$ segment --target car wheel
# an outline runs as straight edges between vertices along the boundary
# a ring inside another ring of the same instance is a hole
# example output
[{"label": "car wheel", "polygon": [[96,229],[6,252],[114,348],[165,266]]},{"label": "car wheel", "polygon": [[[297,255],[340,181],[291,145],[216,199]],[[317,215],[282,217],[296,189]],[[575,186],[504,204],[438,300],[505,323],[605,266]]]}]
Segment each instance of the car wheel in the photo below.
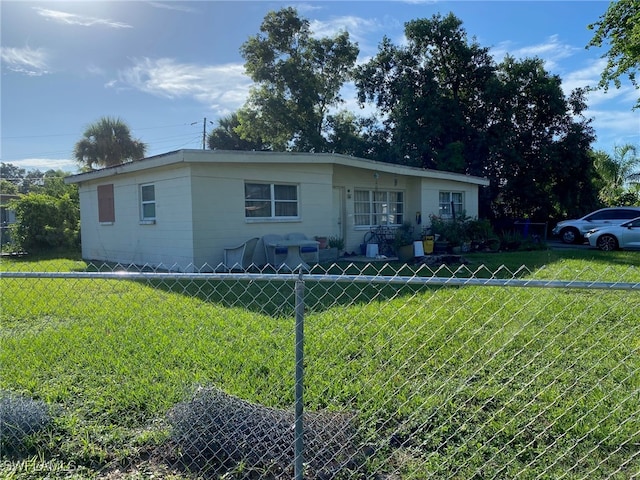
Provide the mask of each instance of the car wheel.
[{"label": "car wheel", "polygon": [[607,251],[613,251],[618,249],[618,242],[615,236],[607,234],[600,236],[597,241],[597,246],[600,250]]},{"label": "car wheel", "polygon": [[568,244],[573,244],[578,242],[581,237],[578,230],[575,228],[566,228],[560,231],[560,237],[563,243]]}]

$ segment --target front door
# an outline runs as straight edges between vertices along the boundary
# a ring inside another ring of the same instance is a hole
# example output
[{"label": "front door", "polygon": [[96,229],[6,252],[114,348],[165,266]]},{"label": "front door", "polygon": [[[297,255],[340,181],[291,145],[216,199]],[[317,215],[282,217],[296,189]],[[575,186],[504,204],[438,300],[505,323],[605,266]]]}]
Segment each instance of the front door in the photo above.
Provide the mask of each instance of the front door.
[{"label": "front door", "polygon": [[333,187],[332,212],[332,234],[330,235],[345,239],[345,227],[344,216],[345,212],[344,187]]}]

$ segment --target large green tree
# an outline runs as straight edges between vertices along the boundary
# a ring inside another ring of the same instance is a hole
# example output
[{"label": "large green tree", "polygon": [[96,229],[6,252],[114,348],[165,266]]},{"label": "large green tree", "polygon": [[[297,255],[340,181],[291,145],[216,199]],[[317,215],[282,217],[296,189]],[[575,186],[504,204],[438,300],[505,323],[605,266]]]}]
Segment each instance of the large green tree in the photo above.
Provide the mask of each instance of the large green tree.
[{"label": "large green tree", "polygon": [[388,37],[383,39],[376,57],[359,68],[355,75],[360,102],[374,101],[383,114],[387,134],[379,137],[387,142],[388,152],[384,153],[384,146],[378,146],[379,154],[403,164],[454,171],[480,174],[483,152],[479,149],[487,104],[484,98],[495,67],[487,49],[482,47],[475,41],[469,43],[461,21],[452,14],[445,16],[438,14],[429,19],[421,19],[408,22],[405,27],[406,46],[395,46]]},{"label": "large green tree", "polygon": [[32,169],[27,171],[10,163],[1,162],[0,167],[0,176],[2,183],[2,193],[19,193],[23,194],[32,193],[44,193],[56,197],[60,197],[66,193],[73,197],[78,197],[77,186],[73,185],[65,185],[64,178],[70,174],[61,170],[56,170],[50,169],[44,172],[38,169]]},{"label": "large green tree", "polygon": [[340,95],[341,88],[349,78],[358,53],[358,47],[350,41],[348,32],[342,32],[333,37],[315,38],[310,30],[308,20],[300,17],[293,7],[267,13],[260,28],[261,32],[244,43],[241,49],[246,71],[255,83],[246,104],[237,114],[241,124],[234,130],[245,140],[264,141],[272,151],[324,151],[328,150],[326,134],[328,116],[332,108],[337,108],[343,101]]},{"label": "large green tree", "polygon": [[[600,47],[608,43],[608,51],[602,56],[608,60],[598,86],[606,91],[611,81],[618,89],[621,85],[620,78],[626,75],[635,87],[640,88],[636,76],[640,63],[640,0],[617,0],[610,3],[608,9],[597,21],[587,27],[595,31],[594,35],[587,47]],[[639,97],[634,108],[640,108],[640,97]]]},{"label": "large green tree", "polygon": [[474,40],[469,41],[460,20],[451,14],[406,23],[406,45],[397,46],[385,38],[377,55],[359,69],[355,76],[361,102],[374,101],[385,119],[377,154],[393,158],[399,163],[486,176],[491,180],[491,186],[482,192],[481,213],[486,216],[544,218],[564,213],[567,205],[591,204],[595,194],[591,184],[592,164],[588,152],[594,133],[582,114],[585,108],[584,92],[577,90],[567,98],[562,91],[560,77],[547,73],[540,59],[517,60],[509,57],[497,65],[487,51]]},{"label": "large green tree", "polygon": [[490,95],[492,108],[487,125],[488,150],[485,165],[486,174],[493,181],[490,189],[494,212],[497,216],[526,217],[544,220],[593,205],[597,192],[592,185],[593,170],[589,149],[594,137],[588,120],[581,116],[586,107],[583,91],[577,90],[567,97],[563,93],[560,78],[546,71],[542,60],[536,58],[520,60],[507,56],[495,71],[497,80]]},{"label": "large green tree", "polygon": [[80,165],[88,169],[96,167],[109,167],[143,158],[146,151],[146,146],[143,142],[133,139],[128,125],[119,118],[107,117],[102,117],[86,129],[81,140],[76,143],[74,150],[74,156]]}]

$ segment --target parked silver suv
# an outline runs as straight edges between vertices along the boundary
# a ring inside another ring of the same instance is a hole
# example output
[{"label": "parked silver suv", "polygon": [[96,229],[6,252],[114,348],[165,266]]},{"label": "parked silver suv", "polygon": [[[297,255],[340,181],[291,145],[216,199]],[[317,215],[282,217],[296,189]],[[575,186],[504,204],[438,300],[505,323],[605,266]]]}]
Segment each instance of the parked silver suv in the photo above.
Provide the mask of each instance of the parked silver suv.
[{"label": "parked silver suv", "polygon": [[640,207],[612,207],[598,210],[578,219],[567,220],[559,222],[552,231],[553,234],[559,236],[562,241],[568,244],[584,242],[584,235],[591,230],[611,225],[618,225],[626,221],[640,216]]}]

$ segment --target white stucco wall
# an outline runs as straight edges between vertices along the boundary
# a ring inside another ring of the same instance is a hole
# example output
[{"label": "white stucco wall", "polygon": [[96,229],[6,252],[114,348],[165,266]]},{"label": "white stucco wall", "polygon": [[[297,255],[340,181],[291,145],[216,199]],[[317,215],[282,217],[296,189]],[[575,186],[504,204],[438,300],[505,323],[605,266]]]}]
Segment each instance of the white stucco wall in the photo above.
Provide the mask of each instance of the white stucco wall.
[{"label": "white stucco wall", "polygon": [[[332,187],[331,180],[331,167],[327,164],[296,164],[286,165],[262,164],[254,162],[245,163],[197,164],[193,166],[193,186],[194,256],[196,264],[218,265],[223,259],[223,250],[225,246],[233,246],[253,237],[261,237],[267,234],[285,234],[293,232],[301,232],[313,239],[316,235],[325,235],[330,228],[330,217],[327,213],[330,209]],[[245,205],[244,188],[245,182],[290,183],[299,186],[299,220],[248,219],[245,216]],[[263,262],[262,247],[260,242],[257,247],[256,258],[257,263]]]},{"label": "white stucco wall", "polygon": [[[190,174],[188,165],[180,165],[176,167],[118,175],[107,178],[85,183],[80,186],[82,257],[89,260],[99,260],[141,265],[146,264],[171,267],[175,264],[182,266],[191,263],[193,256],[193,247]],[[114,197],[115,219],[113,223],[98,223],[98,203],[97,186],[110,183],[114,184]],[[156,220],[155,224],[143,224],[140,219],[140,203],[139,192],[140,184],[151,183],[155,184]]]},{"label": "white stucco wall", "polygon": [[[400,191],[404,193],[405,220],[413,225],[416,233],[421,232],[423,228],[429,226],[429,215],[439,215],[439,192],[444,191],[464,192],[466,215],[477,218],[478,212],[478,186],[464,182],[441,179],[422,178],[404,175],[395,172],[373,171],[367,171],[357,168],[341,166],[336,166],[334,170],[334,185],[343,187],[346,191],[351,192],[351,198],[347,195],[345,207],[346,212],[345,237],[345,249],[349,252],[358,252],[365,234],[371,228],[354,225],[354,205],[353,192],[357,189],[377,189],[389,191]],[[416,215],[419,211],[421,219],[421,225],[416,224]],[[377,172],[377,179],[373,176]]]}]

